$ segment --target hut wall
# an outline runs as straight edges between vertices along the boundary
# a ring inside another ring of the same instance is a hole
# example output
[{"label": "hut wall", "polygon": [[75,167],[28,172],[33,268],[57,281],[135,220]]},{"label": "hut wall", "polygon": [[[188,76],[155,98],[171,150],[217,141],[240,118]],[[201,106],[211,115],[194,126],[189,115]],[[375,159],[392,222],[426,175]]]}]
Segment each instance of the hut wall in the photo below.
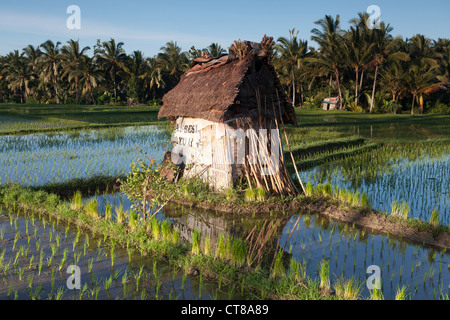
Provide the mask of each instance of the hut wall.
[{"label": "hut wall", "polygon": [[176,128],[172,136],[173,148],[172,152],[182,154],[185,165],[185,170],[184,177],[189,178],[199,177],[208,182],[211,187],[218,189],[226,189],[233,186],[233,173],[235,166],[229,164],[233,163],[231,154],[233,153],[227,147],[225,131],[229,126],[203,119],[179,117],[176,122]]}]

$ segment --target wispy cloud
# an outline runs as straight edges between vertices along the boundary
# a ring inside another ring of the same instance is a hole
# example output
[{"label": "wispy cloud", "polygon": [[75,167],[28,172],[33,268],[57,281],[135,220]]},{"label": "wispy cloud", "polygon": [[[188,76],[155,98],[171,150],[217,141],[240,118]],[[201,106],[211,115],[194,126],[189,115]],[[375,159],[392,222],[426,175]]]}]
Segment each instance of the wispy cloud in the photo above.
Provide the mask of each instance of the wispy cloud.
[{"label": "wispy cloud", "polygon": [[[7,32],[21,33],[31,35],[53,37],[84,38],[99,38],[103,39],[112,37],[123,40],[164,41],[175,40],[181,43],[208,43],[220,41],[222,40],[215,37],[195,34],[189,34],[174,32],[166,32],[164,33],[152,31],[151,29],[143,29],[131,28],[119,21],[117,25],[111,25],[97,21],[91,21],[82,17],[80,30],[69,30],[66,26],[66,20],[70,15],[53,16],[37,15],[29,13],[15,12],[9,12],[0,10],[0,28],[1,32]],[[229,39],[221,39],[226,43]]]}]

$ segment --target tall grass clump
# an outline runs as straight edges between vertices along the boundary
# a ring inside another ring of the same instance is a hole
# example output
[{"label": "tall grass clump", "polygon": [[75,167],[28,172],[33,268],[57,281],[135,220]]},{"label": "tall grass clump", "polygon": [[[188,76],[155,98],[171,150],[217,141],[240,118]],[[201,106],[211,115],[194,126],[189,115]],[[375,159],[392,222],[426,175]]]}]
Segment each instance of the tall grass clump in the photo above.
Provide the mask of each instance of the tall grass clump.
[{"label": "tall grass clump", "polygon": [[250,202],[254,202],[256,199],[255,191],[253,189],[249,188],[247,190],[246,188],[245,195],[245,201]]},{"label": "tall grass clump", "polygon": [[112,205],[109,203],[107,203],[105,207],[105,218],[109,220],[112,220]]},{"label": "tall grass clump", "polygon": [[285,268],[283,264],[283,253],[282,249],[280,249],[277,254],[275,258],[274,264],[270,275],[271,278],[282,278],[286,276],[286,272]]},{"label": "tall grass clump", "polygon": [[128,224],[131,229],[132,230],[134,231],[136,229],[138,220],[138,215],[135,210],[130,210],[129,213],[129,220]]},{"label": "tall grass clump", "polygon": [[438,213],[437,209],[433,208],[432,212],[431,213],[429,222],[432,226],[436,227],[439,226],[439,211]]},{"label": "tall grass clump", "polygon": [[81,210],[83,205],[82,200],[82,195],[81,191],[76,191],[72,198],[72,201],[70,207],[73,210]]},{"label": "tall grass clump", "polygon": [[405,286],[400,287],[402,288],[397,288],[396,294],[395,296],[395,300],[406,300],[407,296],[407,287]]},{"label": "tall grass clump", "polygon": [[119,224],[123,224],[125,221],[125,217],[126,217],[123,205],[120,205],[120,206],[116,208],[116,220]]},{"label": "tall grass clump", "polygon": [[197,255],[200,253],[201,232],[197,230],[194,230],[192,240],[192,251],[191,249],[192,254]]},{"label": "tall grass clump", "polygon": [[93,218],[98,218],[98,205],[97,198],[93,198],[87,203],[85,208],[86,212],[87,215]]},{"label": "tall grass clump", "polygon": [[318,268],[319,268],[320,284],[319,288],[329,290],[330,288],[329,266],[329,262],[327,260],[323,259],[322,260]]},{"label": "tall grass clump", "polygon": [[225,259],[227,255],[226,252],[226,248],[224,236],[223,234],[220,234],[218,243],[217,248],[215,254],[216,258],[223,259]]},{"label": "tall grass clump", "polygon": [[257,201],[262,202],[266,199],[266,193],[264,189],[265,188],[260,187],[258,188],[257,188],[255,192],[255,196]]},{"label": "tall grass clump", "polygon": [[401,218],[406,220],[408,217],[409,212],[409,208],[407,203],[403,202],[400,205],[399,203],[396,199],[391,205],[391,214],[395,216],[401,217]]},{"label": "tall grass clump", "polygon": [[312,181],[308,181],[305,187],[305,192],[306,196],[310,197],[311,196],[313,195],[314,188],[311,182]]},{"label": "tall grass clump", "polygon": [[234,239],[233,244],[231,250],[231,261],[233,265],[240,267],[244,264],[246,256],[247,256],[247,246],[244,240],[240,239],[241,238],[238,238]]}]

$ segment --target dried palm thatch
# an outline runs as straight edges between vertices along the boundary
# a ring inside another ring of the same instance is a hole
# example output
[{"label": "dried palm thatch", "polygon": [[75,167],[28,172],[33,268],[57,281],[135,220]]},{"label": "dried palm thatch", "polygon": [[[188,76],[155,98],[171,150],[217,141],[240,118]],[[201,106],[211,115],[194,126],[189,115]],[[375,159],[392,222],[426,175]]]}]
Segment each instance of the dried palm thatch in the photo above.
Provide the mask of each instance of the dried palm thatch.
[{"label": "dried palm thatch", "polygon": [[261,44],[247,41],[238,41],[233,45],[236,49],[230,50],[230,54],[217,57],[210,57],[202,56],[194,59],[192,67],[182,76],[178,85],[164,96],[162,100],[163,104],[159,112],[159,118],[165,117],[172,121],[179,117],[199,118],[216,122],[223,122],[241,116],[247,116],[254,117],[258,112],[256,91],[260,92],[262,101],[272,104],[281,109],[274,114],[271,110],[265,110],[266,114],[259,115],[265,117],[275,117],[280,122],[278,114],[281,113],[284,123],[297,124],[294,108],[282,88],[274,68],[270,61],[270,55],[273,39],[265,36]]}]

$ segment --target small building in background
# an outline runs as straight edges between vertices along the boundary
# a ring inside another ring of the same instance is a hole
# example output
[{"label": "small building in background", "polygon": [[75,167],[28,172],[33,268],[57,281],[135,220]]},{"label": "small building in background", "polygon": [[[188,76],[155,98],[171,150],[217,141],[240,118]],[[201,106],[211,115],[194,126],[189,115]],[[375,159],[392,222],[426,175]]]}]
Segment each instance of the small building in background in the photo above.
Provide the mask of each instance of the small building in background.
[{"label": "small building in background", "polygon": [[[183,177],[200,177],[209,183],[212,188],[225,189],[232,187],[239,178],[246,178],[253,186],[265,188],[269,193],[291,194],[292,182],[285,168],[279,128],[288,124],[297,124],[294,108],[282,88],[274,68],[270,61],[273,39],[264,36],[262,43],[235,41],[228,54],[212,57],[204,55],[194,60],[190,69],[182,76],[178,85],[163,97],[159,118],[166,118],[176,125],[172,138],[173,143],[172,158],[173,162],[183,162],[184,170]],[[274,157],[275,147],[279,148],[278,158]],[[258,159],[254,159],[251,151],[257,151]],[[267,155],[263,155],[266,146]]]},{"label": "small building in background", "polygon": [[323,100],[323,110],[329,110],[340,109],[340,101],[339,97],[330,97]]}]

